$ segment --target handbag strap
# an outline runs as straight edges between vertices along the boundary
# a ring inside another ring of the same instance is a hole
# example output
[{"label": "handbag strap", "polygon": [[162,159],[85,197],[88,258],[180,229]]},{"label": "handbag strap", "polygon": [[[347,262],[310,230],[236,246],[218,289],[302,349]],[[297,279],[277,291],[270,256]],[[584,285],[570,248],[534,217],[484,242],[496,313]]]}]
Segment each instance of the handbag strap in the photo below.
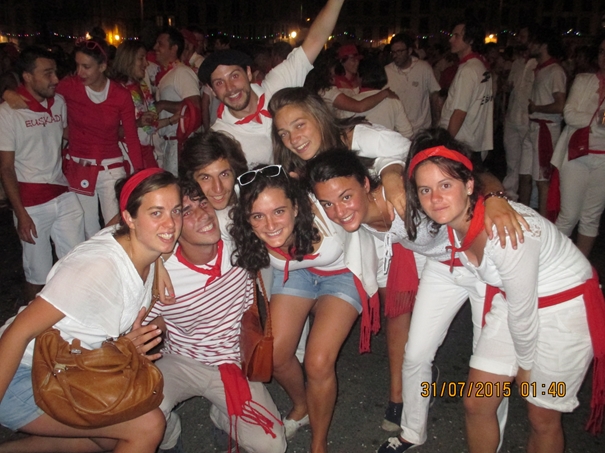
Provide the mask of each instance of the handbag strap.
[{"label": "handbag strap", "polygon": [[[258,281],[265,304],[266,311],[267,317],[265,324],[265,337],[272,337],[272,329],[271,316],[269,302],[265,288],[263,279],[260,271],[258,271],[257,274]],[[256,290],[255,293],[255,302],[257,305],[256,294]]]},{"label": "handbag strap", "polygon": [[152,288],[152,293],[151,302],[149,307],[143,319],[147,318],[147,317],[156,303],[160,300],[159,281],[159,263],[162,257],[160,257],[155,261],[154,274],[154,278]]}]

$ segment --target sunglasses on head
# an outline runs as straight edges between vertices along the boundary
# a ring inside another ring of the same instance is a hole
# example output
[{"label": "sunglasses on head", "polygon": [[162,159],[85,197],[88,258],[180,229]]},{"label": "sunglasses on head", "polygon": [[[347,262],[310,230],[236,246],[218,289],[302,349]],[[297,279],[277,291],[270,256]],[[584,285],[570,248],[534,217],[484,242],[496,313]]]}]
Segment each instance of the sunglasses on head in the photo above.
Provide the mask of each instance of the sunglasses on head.
[{"label": "sunglasses on head", "polygon": [[87,40],[76,43],[77,48],[85,48],[89,50],[95,51],[95,50],[100,52],[102,54],[105,61],[109,61],[106,53],[102,46],[100,44],[93,40]]},{"label": "sunglasses on head", "polygon": [[277,177],[281,173],[282,169],[282,165],[269,165],[262,168],[246,172],[239,176],[237,180],[240,186],[244,186],[253,182],[256,178],[259,173],[266,177]]}]

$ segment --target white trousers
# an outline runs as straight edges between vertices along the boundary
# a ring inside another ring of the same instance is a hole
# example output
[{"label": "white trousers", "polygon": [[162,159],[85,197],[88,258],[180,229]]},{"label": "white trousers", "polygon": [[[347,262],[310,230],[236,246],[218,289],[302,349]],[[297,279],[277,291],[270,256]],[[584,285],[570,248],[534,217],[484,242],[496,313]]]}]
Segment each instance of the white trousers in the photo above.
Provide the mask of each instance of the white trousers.
[{"label": "white trousers", "polygon": [[[286,440],[283,426],[274,420],[273,430],[275,437],[265,433],[262,427],[248,423],[245,418],[237,418],[237,426],[230,431],[230,422],[228,414],[224,388],[218,367],[205,365],[198,361],[193,359],[173,354],[165,354],[156,364],[164,376],[164,398],[160,408],[166,417],[166,429],[164,438],[160,446],[161,449],[169,449],[175,446],[181,433],[180,418],[171,411],[178,403],[196,396],[201,396],[208,399],[212,404],[210,412],[210,418],[215,425],[227,433],[237,434],[239,446],[249,453],[282,453],[286,451]],[[278,420],[282,420],[279,412],[269,393],[263,384],[258,382],[249,382],[250,390],[253,401],[268,410]]]},{"label": "white trousers", "polygon": [[[539,127],[538,123],[530,122],[528,133],[525,136],[522,147],[522,151],[519,174],[524,175],[531,175],[534,181],[548,181],[549,179],[544,175],[539,163],[538,139],[539,135]],[[547,123],[547,126],[550,132],[553,149],[560,135],[561,129],[559,123]]]},{"label": "white trousers", "polygon": [[597,154],[591,154],[569,161],[565,159],[560,170],[561,194],[561,210],[556,222],[556,226],[563,234],[570,236],[575,226],[579,222],[578,233],[588,237],[596,237],[598,234],[600,219],[605,207],[605,189],[603,185],[605,178],[605,155]]},{"label": "white trousers", "polygon": [[[473,327],[473,350],[481,332],[481,327],[485,294],[485,285],[463,267],[454,267],[452,274],[448,266],[431,259],[427,259],[420,281],[420,285],[413,311],[403,367],[403,409],[401,422],[402,432],[401,436],[411,443],[419,445],[426,441],[428,412],[430,399],[422,396],[422,382],[431,383],[432,375],[431,369],[437,350],[444,340],[451,323],[466,299],[470,298]],[[506,422],[507,406],[500,406],[499,417],[501,440]],[[507,405],[507,400],[503,400],[503,404]]]},{"label": "white trousers", "polygon": [[178,176],[178,142],[175,138],[174,140],[165,140],[162,144],[162,149],[163,151],[162,156],[158,156],[158,162],[161,168],[172,173],[173,175]]},{"label": "white trousers", "polygon": [[[22,249],[23,266],[27,282],[36,285],[44,285],[48,274],[53,264],[51,238],[55,246],[55,250],[58,258],[62,258],[74,247],[84,241],[84,217],[82,208],[75,194],[71,192],[67,192],[43,204],[25,208],[35,225],[38,238],[34,238],[35,244],[21,241]],[[17,226],[17,219],[14,215],[15,226]]]},{"label": "white trousers", "polygon": [[509,121],[505,121],[504,125],[503,138],[505,150],[507,169],[506,175],[503,181],[503,185],[508,197],[515,201],[518,199],[519,172],[521,160],[523,140],[528,131],[528,125],[519,126],[511,123]]},{"label": "white trousers", "polygon": [[[99,205],[100,203],[102,217],[105,223],[109,222],[119,211],[119,207],[115,191],[115,184],[117,180],[126,177],[126,173],[124,167],[107,170],[103,170],[99,172],[95,189],[95,194],[91,196],[76,194],[84,211],[84,220],[85,236],[87,240],[99,231],[101,228],[99,221]],[[101,164],[106,165],[124,160],[121,158],[109,159],[103,160]]]}]

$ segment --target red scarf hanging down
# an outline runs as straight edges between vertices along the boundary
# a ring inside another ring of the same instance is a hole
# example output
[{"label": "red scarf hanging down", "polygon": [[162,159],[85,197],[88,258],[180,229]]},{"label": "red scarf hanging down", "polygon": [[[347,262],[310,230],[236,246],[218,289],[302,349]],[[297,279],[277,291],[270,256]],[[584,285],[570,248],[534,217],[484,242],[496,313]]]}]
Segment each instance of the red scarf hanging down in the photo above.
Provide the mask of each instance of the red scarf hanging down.
[{"label": "red scarf hanging down", "polygon": [[552,166],[550,162],[552,158],[554,150],[551,133],[548,124],[554,121],[534,118],[530,118],[530,121],[538,124],[539,128],[538,135],[538,146],[539,164],[543,171],[545,177],[550,178],[552,171]]},{"label": "red scarf hanging down", "polygon": [[46,113],[52,117],[52,113],[51,109],[54,103],[54,96],[47,98],[47,105],[46,109],[38,100],[36,100],[33,96],[26,88],[22,83],[17,87],[16,92],[23,97],[24,97],[28,107],[31,111],[39,113]]},{"label": "red scarf hanging down", "polygon": [[[540,309],[563,303],[583,295],[586,310],[587,322],[594,354],[593,365],[593,375],[591,405],[591,411],[585,429],[595,436],[602,431],[605,409],[605,299],[599,284],[597,271],[593,268],[592,278],[577,286],[555,294],[538,298],[538,308]],[[482,324],[485,325],[485,316],[490,311],[494,296],[500,293],[507,297],[499,288],[487,285]]]},{"label": "red scarf hanging down", "polygon": [[215,263],[212,265],[206,265],[211,269],[205,269],[201,267],[195,265],[187,260],[182,254],[182,250],[180,246],[176,249],[175,255],[178,261],[196,272],[204,274],[209,276],[209,277],[204,286],[205,289],[211,282],[221,277],[221,268],[223,249],[223,240],[221,239],[218,243],[218,247],[216,259]]},{"label": "red scarf hanging down", "polygon": [[538,64],[534,70],[534,75],[536,76],[540,70],[544,68],[553,64],[557,64],[558,62],[558,60],[556,58],[552,57],[551,58],[542,63]]},{"label": "red scarf hanging down", "polygon": [[[283,426],[282,421],[274,416],[269,410],[260,404],[252,400],[249,383],[238,365],[231,363],[218,365],[218,367],[224,387],[228,416],[229,414],[230,427],[228,451],[231,451],[231,442],[233,438],[238,439],[237,429],[238,419],[252,425],[260,426],[268,436],[276,439],[276,435],[272,430],[276,422],[278,426]],[[239,452],[239,447],[236,440],[237,451]]]},{"label": "red scarf hanging down", "polygon": [[155,78],[155,87],[159,86],[160,81],[166,74],[180,63],[179,59],[174,61],[174,62],[168,64],[168,66],[164,67],[160,67],[160,70],[157,74]]},{"label": "red scarf hanging down", "polygon": [[[293,258],[291,255],[284,252],[279,248],[266,245],[267,248],[281,256],[285,259],[284,272],[284,276],[283,283],[285,284],[289,277],[289,263]],[[314,254],[310,255],[304,255],[302,260],[313,260],[317,258],[320,254]]]},{"label": "red scarf hanging down", "polygon": [[405,313],[410,313],[413,309],[414,304],[419,285],[418,271],[414,257],[414,253],[410,250],[405,248],[399,243],[392,244],[392,256],[387,279],[387,291],[385,303],[385,316],[391,318],[396,317]]},{"label": "red scarf hanging down", "polygon": [[445,248],[451,250],[450,268],[450,272],[452,272],[456,258],[455,256],[457,252],[463,252],[469,249],[475,240],[484,228],[484,214],[485,210],[482,196],[480,196],[475,205],[473,216],[470,222],[469,228],[460,247],[456,247],[453,229],[448,226],[447,228],[450,245]]},{"label": "red scarf hanging down", "polygon": [[360,279],[348,269],[344,269],[332,271],[321,270],[314,268],[307,269],[313,273],[322,276],[331,276],[351,272],[354,280],[354,282],[362,303],[360,338],[359,353],[371,352],[370,344],[371,334],[376,334],[380,329],[380,303],[377,291],[373,296],[367,294]]}]

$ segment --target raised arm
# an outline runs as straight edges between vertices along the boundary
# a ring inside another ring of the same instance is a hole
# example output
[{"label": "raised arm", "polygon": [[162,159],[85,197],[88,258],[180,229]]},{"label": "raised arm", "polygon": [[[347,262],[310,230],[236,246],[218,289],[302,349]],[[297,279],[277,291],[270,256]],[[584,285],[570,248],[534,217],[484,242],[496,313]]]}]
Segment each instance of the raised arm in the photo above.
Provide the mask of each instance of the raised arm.
[{"label": "raised arm", "polygon": [[326,4],[319,13],[317,17],[311,26],[308,34],[302,45],[302,47],[310,63],[313,64],[334,28],[344,1],[345,0],[328,0]]}]

